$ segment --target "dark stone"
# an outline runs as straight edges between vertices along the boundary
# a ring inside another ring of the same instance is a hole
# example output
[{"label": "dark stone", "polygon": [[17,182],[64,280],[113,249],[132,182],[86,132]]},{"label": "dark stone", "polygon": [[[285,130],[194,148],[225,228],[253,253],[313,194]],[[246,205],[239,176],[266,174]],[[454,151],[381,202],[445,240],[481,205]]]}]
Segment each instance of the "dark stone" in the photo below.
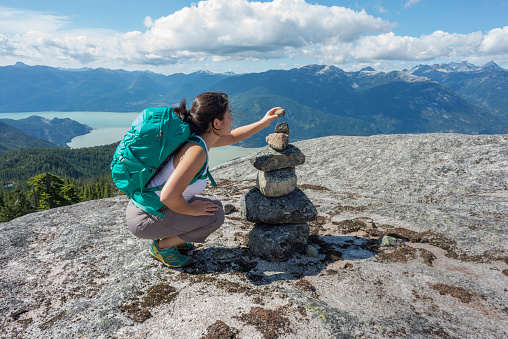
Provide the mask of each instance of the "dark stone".
[{"label": "dark stone", "polygon": [[306,247],[310,229],[308,223],[273,225],[259,223],[255,224],[249,235],[249,246],[251,254],[264,260],[272,262],[277,262],[286,261],[294,254],[300,252],[304,252]]},{"label": "dark stone", "polygon": [[317,211],[315,207],[305,194],[301,190],[297,188],[289,194],[281,197],[267,197],[262,194],[258,188],[254,188],[241,197],[241,216],[245,219],[252,222],[257,222],[273,224],[294,223],[301,223],[315,220],[317,216]]},{"label": "dark stone", "polygon": [[257,169],[263,171],[271,171],[290,167],[294,167],[303,164],[305,161],[305,156],[300,149],[295,146],[290,144],[286,148],[286,149],[280,152],[276,151],[271,148],[263,151],[255,158],[251,160],[252,165]]},{"label": "dark stone", "polygon": [[276,124],[275,131],[277,133],[284,133],[289,134],[290,130],[289,129],[288,122],[280,122]]},{"label": "dark stone", "polygon": [[257,182],[257,187],[261,192],[264,195],[268,197],[277,197],[286,195],[290,193],[296,189],[297,181],[297,177],[294,168],[286,168],[284,169],[266,172],[262,171],[258,171]]},{"label": "dark stone", "polygon": [[236,211],[236,209],[234,205],[227,203],[229,204],[225,204],[223,208],[225,214],[229,214],[235,211]]}]

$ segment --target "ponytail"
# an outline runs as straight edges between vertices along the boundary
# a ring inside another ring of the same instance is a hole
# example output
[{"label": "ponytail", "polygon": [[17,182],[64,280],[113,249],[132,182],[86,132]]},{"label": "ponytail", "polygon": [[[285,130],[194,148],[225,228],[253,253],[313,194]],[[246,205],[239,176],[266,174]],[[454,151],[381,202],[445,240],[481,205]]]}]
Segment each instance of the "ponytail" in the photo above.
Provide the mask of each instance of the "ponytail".
[{"label": "ponytail", "polygon": [[173,110],[182,120],[184,122],[190,125],[191,129],[194,133],[194,129],[192,125],[194,124],[192,117],[189,110],[186,109],[186,100],[185,98],[181,100],[180,105],[181,106],[173,108]]}]

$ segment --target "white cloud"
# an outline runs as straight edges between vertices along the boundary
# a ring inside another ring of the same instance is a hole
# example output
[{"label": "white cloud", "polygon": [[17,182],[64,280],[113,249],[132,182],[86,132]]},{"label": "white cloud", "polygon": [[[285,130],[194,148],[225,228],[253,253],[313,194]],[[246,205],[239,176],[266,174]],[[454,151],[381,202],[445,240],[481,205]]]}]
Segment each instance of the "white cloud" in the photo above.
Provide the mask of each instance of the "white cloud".
[{"label": "white cloud", "polygon": [[66,27],[69,22],[69,18],[65,16],[59,16],[51,14],[26,10],[19,10],[0,6],[0,33],[6,35],[22,34],[34,30],[49,32],[54,31]]},{"label": "white cloud", "polygon": [[148,28],[152,27],[153,25],[153,21],[151,17],[150,16],[146,16],[144,20],[144,26]]},{"label": "white cloud", "polygon": [[392,32],[376,35],[362,37],[357,42],[333,46],[327,46],[319,50],[313,50],[324,63],[365,62],[372,62],[385,60],[414,61],[432,60],[441,58],[456,59],[463,59],[480,53],[480,46],[484,40],[484,36],[482,32],[475,32],[467,34],[448,33],[441,31],[437,31],[429,35],[422,35],[421,37],[401,36],[397,36]]},{"label": "white cloud", "polygon": [[311,45],[336,44],[355,40],[362,35],[389,31],[392,25],[388,22],[370,15],[363,11],[355,11],[341,7],[330,7],[309,4],[302,0],[275,0],[271,2],[250,2],[246,0],[207,0],[185,8],[170,15],[156,20],[146,16],[144,23],[147,28],[147,32],[132,32],[122,35],[89,36],[89,34],[77,35],[70,32],[54,32],[63,26],[63,19],[50,16],[47,22],[53,22],[52,26],[45,27],[41,26],[11,37],[9,42],[29,51],[25,53],[46,59],[60,59],[71,58],[83,63],[100,62],[113,62],[158,64],[173,63],[180,59],[201,60],[205,58],[212,58],[216,60],[241,59],[261,59],[280,58],[295,50]]},{"label": "white cloud", "polygon": [[[486,33],[476,32],[461,34],[439,31],[418,37],[396,35],[391,31],[393,24],[368,14],[365,10],[357,11],[336,6],[332,7],[310,4],[302,0],[275,0],[271,2],[259,2],[243,0],[207,0],[191,6],[159,19],[145,18],[146,32],[134,31],[122,34],[118,32],[102,30],[65,30],[68,18],[33,12],[23,12],[35,21],[23,29],[0,30],[0,59],[2,63],[20,61],[59,66],[77,66],[125,68],[134,65],[171,65],[192,62],[211,62],[276,60],[291,57],[295,60],[330,64],[357,63],[379,63],[385,61],[417,61],[439,59],[449,59],[460,60],[508,54],[508,26],[494,29]],[[6,9],[0,16],[10,22],[23,15],[20,11]],[[4,22],[0,20],[0,29],[6,29]]]},{"label": "white cloud", "polygon": [[496,28],[488,32],[482,42],[480,47],[480,51],[489,54],[499,54],[508,53],[508,26],[501,28]]},{"label": "white cloud", "polygon": [[419,3],[421,1],[419,0],[409,0],[405,2],[404,7],[404,8],[408,8],[413,6]]},{"label": "white cloud", "polygon": [[390,23],[369,15],[364,11],[357,12],[341,7],[328,7],[308,4],[303,0],[276,0],[272,2],[248,2],[244,0],[210,0],[201,2],[196,6],[183,9],[169,16],[158,19],[144,36],[146,48],[171,53],[183,50],[223,55],[234,55],[240,53],[263,53],[276,51],[281,52],[287,47],[296,48],[312,44],[351,41],[366,33],[387,32],[391,27]]},{"label": "white cloud", "polygon": [[375,36],[363,37],[356,46],[354,56],[363,59],[388,60],[428,60],[453,54],[463,55],[464,53],[470,53],[472,49],[477,48],[482,40],[482,32],[471,33],[466,35],[453,33],[452,34],[441,31],[437,31],[429,35],[423,35],[418,38],[406,36],[397,36],[391,32],[386,34]]},{"label": "white cloud", "polygon": [[376,8],[377,9],[379,13],[384,14],[385,14],[390,12],[379,4]]}]

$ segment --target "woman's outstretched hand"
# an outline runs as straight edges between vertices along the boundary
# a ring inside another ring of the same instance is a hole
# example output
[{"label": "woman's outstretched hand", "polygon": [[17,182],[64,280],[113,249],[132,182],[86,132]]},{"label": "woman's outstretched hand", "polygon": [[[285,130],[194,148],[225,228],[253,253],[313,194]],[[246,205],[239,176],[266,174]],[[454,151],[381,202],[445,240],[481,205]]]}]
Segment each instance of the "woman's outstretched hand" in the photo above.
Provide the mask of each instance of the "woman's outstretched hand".
[{"label": "woman's outstretched hand", "polygon": [[270,109],[261,120],[262,123],[264,127],[266,127],[270,125],[273,120],[275,120],[279,118],[275,113],[277,110],[281,108],[282,107],[275,107],[271,109]]}]

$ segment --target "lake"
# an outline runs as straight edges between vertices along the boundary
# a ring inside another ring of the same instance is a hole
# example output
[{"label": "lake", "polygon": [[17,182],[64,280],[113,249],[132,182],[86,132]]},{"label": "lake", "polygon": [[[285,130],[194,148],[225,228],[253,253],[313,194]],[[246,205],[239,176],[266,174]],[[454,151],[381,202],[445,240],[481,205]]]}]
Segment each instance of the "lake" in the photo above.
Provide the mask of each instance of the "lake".
[{"label": "lake", "polygon": [[[121,140],[129,128],[132,122],[140,113],[102,112],[96,112],[81,111],[77,112],[33,112],[11,113],[0,113],[0,118],[17,119],[21,119],[35,115],[50,119],[57,118],[69,118],[83,124],[88,125],[94,129],[90,133],[73,138],[68,146],[72,148],[79,148],[110,144]],[[210,168],[233,159],[255,153],[266,148],[245,148],[234,146],[224,146],[226,147],[214,148],[210,151]]]}]

